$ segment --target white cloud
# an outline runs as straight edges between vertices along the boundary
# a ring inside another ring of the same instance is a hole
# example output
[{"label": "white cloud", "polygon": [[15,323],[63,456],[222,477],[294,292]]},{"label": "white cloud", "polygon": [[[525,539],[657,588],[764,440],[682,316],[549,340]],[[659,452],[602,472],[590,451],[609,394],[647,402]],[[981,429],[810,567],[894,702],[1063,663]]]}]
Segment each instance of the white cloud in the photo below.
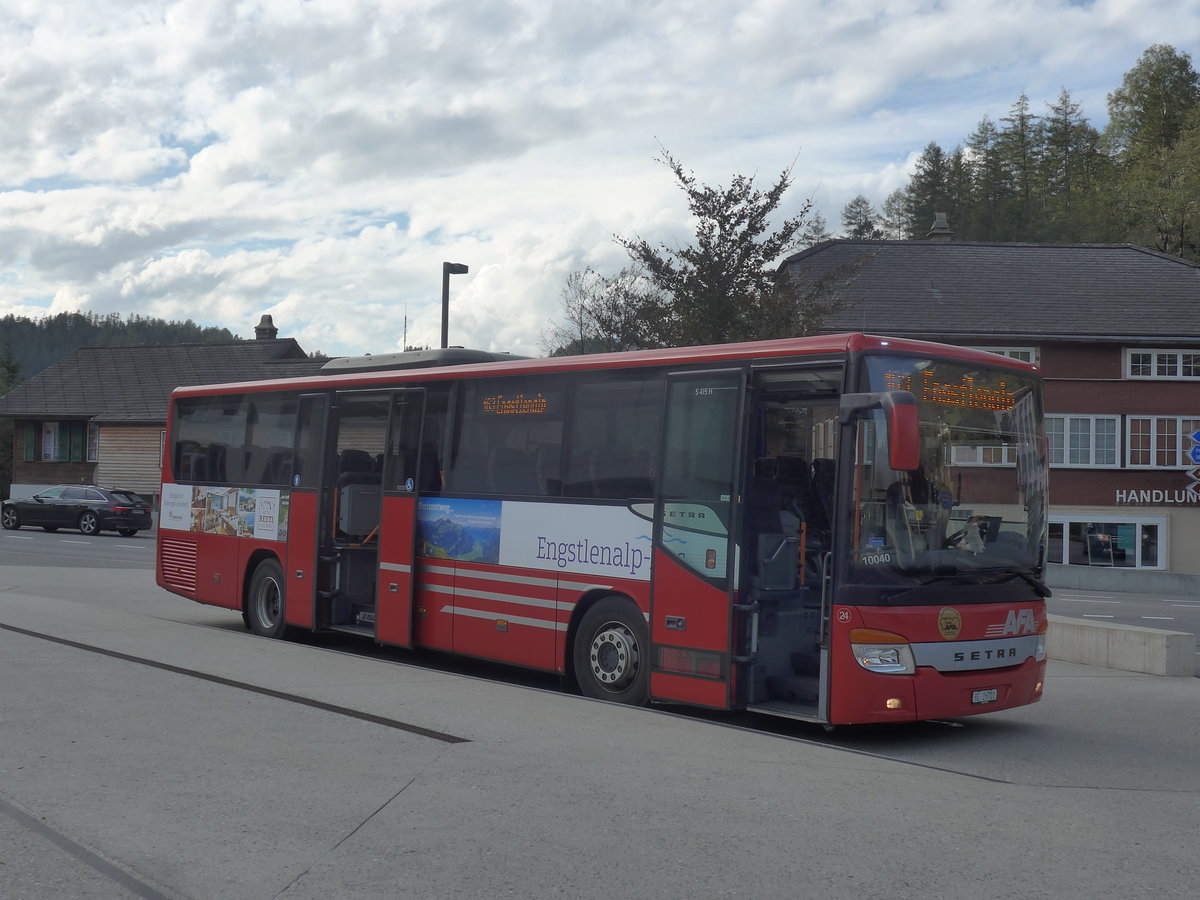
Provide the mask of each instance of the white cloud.
[{"label": "white cloud", "polygon": [[857,192],[878,203],[905,180],[913,158],[932,139],[950,149],[986,114],[997,120],[1024,91],[1037,111],[1065,85],[1095,123],[1104,120],[1104,97],[1148,45],[1161,40],[1190,51],[1200,36],[1200,3],[1042,0],[862,0],[851,5],[820,0],[505,0],[258,0],[0,2],[7,151],[0,158],[0,315],[79,308],[195,319],[248,334],[263,311],[310,349],[336,353],[385,352],[408,342],[438,342],[442,260],[466,261],[471,274],[453,278],[452,342],[535,353],[568,272],[587,264],[614,271],[625,261],[613,234],[686,241],[687,212],[667,170],[653,161],[663,145],[709,184],[751,171],[767,181],[794,163],[790,213],[810,194],[831,223]]}]

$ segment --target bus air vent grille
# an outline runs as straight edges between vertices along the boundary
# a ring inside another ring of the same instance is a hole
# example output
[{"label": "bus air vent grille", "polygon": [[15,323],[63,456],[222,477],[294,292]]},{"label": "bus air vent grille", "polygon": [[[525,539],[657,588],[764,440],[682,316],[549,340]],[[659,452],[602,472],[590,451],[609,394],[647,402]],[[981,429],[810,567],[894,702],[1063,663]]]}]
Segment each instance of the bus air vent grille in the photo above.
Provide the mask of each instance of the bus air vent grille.
[{"label": "bus air vent grille", "polygon": [[195,594],[197,577],[197,550],[195,542],[160,537],[160,562],[164,586]]}]

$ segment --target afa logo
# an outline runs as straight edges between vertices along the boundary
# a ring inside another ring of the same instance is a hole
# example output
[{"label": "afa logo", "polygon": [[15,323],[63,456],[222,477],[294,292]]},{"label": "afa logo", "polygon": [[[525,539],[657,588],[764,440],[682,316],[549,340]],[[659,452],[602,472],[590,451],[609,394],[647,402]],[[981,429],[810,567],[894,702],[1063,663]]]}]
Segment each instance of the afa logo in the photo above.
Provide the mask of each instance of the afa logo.
[{"label": "afa logo", "polygon": [[1005,622],[989,625],[985,631],[987,637],[996,637],[1011,636],[1037,633],[1038,627],[1034,611],[1030,609],[1009,610]]},{"label": "afa logo", "polygon": [[958,637],[962,629],[962,618],[960,614],[956,609],[947,607],[940,610],[938,617],[938,628],[941,635],[945,640],[953,640]]}]

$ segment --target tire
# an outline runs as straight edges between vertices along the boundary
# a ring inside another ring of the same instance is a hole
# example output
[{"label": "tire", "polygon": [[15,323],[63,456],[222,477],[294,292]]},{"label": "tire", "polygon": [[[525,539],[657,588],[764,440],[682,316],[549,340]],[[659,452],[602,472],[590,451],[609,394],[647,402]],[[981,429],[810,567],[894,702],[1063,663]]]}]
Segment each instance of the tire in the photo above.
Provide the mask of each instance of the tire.
[{"label": "tire", "polygon": [[81,533],[88,536],[92,536],[98,534],[100,530],[99,520],[95,513],[89,511],[82,514],[79,520],[78,527]]},{"label": "tire", "polygon": [[20,516],[15,507],[4,507],[0,514],[0,524],[5,529],[10,530],[14,530],[21,527]]},{"label": "tire", "polygon": [[281,638],[286,630],[286,590],[282,570],[278,562],[269,558],[258,565],[251,579],[246,599],[244,618],[253,633],[266,637]]},{"label": "tire", "polygon": [[42,526],[44,531],[51,533],[54,533],[58,531],[58,526]]},{"label": "tire", "polygon": [[612,596],[600,600],[585,613],[576,632],[573,650],[574,671],[581,693],[591,698],[632,705],[643,705],[647,702],[650,661],[648,631],[643,615],[631,601]]},{"label": "tire", "polygon": [[117,529],[120,536],[127,537],[132,537],[138,533],[138,529]]}]

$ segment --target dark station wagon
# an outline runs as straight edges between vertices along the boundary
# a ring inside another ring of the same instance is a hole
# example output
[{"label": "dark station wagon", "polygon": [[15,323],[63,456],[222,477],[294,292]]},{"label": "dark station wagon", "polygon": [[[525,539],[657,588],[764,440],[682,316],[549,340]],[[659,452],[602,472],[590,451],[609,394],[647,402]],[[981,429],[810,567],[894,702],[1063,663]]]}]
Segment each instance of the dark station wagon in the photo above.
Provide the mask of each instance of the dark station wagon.
[{"label": "dark station wagon", "polygon": [[114,530],[123,536],[134,536],[138,531],[151,528],[151,506],[140,496],[129,491],[104,489],[93,485],[68,484],[51,487],[30,497],[3,501],[0,511],[0,523],[6,529],[16,529],[25,526],[39,526],[50,532],[63,528],[77,529],[85,535],[94,535],[103,530]]}]

